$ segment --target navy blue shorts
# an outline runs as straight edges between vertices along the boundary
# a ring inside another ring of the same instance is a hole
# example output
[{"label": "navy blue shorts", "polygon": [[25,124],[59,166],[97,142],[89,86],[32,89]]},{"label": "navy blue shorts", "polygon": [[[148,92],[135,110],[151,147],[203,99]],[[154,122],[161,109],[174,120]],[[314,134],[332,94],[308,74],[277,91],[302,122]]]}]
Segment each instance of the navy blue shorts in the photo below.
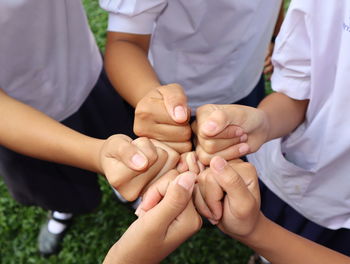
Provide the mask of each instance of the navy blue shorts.
[{"label": "navy blue shorts", "polygon": [[[0,174],[3,178],[12,196],[19,202],[24,205],[34,205],[39,206],[47,210],[55,210],[63,212],[80,213],[85,213],[90,212],[99,205],[101,194],[97,179],[97,174],[91,172],[72,167],[39,160],[18,154],[1,146],[0,149]],[[134,137],[133,130],[134,109],[129,105],[119,96],[110,83],[105,73],[102,72],[99,79],[94,88],[84,103],[77,112],[62,122],[67,126],[86,135],[98,138],[104,139],[114,134],[121,133]]]},{"label": "navy blue shorts", "polygon": [[266,217],[290,231],[308,239],[344,254],[350,256],[350,229],[344,229],[332,230],[321,226],[307,219],[274,194],[263,182],[259,180],[261,195],[261,209]]}]

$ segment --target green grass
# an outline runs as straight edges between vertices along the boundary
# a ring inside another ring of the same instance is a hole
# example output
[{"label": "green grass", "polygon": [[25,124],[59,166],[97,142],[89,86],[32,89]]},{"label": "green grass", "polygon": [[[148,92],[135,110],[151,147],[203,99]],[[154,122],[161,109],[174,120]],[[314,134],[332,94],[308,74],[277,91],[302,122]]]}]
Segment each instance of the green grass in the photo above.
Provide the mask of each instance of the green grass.
[{"label": "green grass", "polygon": [[[63,250],[57,255],[46,259],[38,255],[36,240],[39,228],[46,216],[46,212],[36,207],[24,207],[15,202],[9,194],[4,183],[0,177],[0,264],[28,264],[33,263],[37,264],[52,263],[66,264],[82,263],[86,264],[101,263],[110,246],[117,240],[135,218],[132,212],[115,201],[111,190],[102,177],[100,181],[103,194],[102,202],[98,209],[93,213],[76,217],[63,242]],[[176,264],[195,263],[213,264],[218,263],[245,264],[252,250],[223,235],[217,228],[205,228],[186,242],[163,262]],[[99,46],[103,51],[105,42],[105,32],[107,15],[99,8],[97,0],[83,0],[91,26]]]}]

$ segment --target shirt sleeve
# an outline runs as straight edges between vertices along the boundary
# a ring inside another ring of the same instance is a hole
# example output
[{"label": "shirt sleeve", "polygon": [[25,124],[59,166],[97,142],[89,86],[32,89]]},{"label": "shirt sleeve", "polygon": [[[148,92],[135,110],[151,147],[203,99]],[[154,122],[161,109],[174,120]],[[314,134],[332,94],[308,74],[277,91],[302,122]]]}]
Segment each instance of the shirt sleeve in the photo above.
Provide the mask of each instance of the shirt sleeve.
[{"label": "shirt sleeve", "polygon": [[151,34],[156,20],[159,15],[167,5],[167,0],[99,0],[100,6],[104,9],[109,12],[108,25],[108,31],[121,32],[139,34]]},{"label": "shirt sleeve", "polygon": [[299,100],[310,99],[310,93],[311,53],[310,37],[308,25],[308,16],[301,8],[296,8],[289,11],[279,34],[276,40],[276,44],[272,60],[274,67],[274,71],[271,80],[271,86],[274,91],[283,93],[292,98]]}]

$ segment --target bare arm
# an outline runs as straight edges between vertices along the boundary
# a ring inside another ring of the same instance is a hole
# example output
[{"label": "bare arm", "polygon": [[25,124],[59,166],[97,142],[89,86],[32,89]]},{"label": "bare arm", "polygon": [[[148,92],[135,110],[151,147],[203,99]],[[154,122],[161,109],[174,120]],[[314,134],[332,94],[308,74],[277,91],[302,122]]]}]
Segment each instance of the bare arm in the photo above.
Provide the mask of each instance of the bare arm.
[{"label": "bare arm", "polygon": [[341,264],[350,263],[350,258],[346,256],[308,240],[288,231],[261,215],[260,220],[253,235],[248,239],[240,239],[241,241],[249,246],[261,255],[268,259],[271,263],[278,264],[293,264],[298,263],[319,264],[317,263],[331,264],[336,263]]},{"label": "bare arm", "polygon": [[[217,225],[223,232],[247,245],[266,258],[273,264],[294,264],[299,263],[316,264],[320,263],[325,264],[343,264],[350,263],[350,258],[299,236],[290,232],[266,218],[260,211],[260,198],[258,178],[255,169],[251,164],[236,160],[228,163],[220,157],[215,157],[211,160],[210,167],[207,171],[206,177],[207,177],[205,189],[209,189],[211,196],[205,195],[205,202],[211,209],[220,201],[223,214]],[[196,202],[197,209],[200,208]],[[198,210],[204,215],[202,210]],[[221,191],[217,190],[221,187]]]},{"label": "bare arm", "polygon": [[151,90],[161,85],[148,59],[148,52],[150,40],[150,35],[142,35],[114,32],[108,32],[106,48],[105,65],[108,76],[118,93],[134,107],[136,107],[137,103]]},{"label": "bare arm", "polygon": [[275,138],[278,138],[287,135],[297,128],[305,119],[305,115],[309,100],[297,100],[293,99],[282,93],[273,93],[268,96],[259,104],[258,109],[262,110],[265,114],[267,118],[268,129],[267,132],[267,137],[265,142]]},{"label": "bare arm", "polygon": [[0,144],[19,153],[37,158],[56,162],[74,166],[97,172],[102,172],[98,161],[99,151],[104,141],[86,136],[75,131],[63,125],[31,107],[20,102],[8,96],[0,88]]},{"label": "bare arm", "polygon": [[180,153],[186,152],[191,149],[191,130],[189,125],[190,111],[187,105],[187,98],[181,86],[177,84],[166,84],[162,86],[159,81],[153,68],[148,59],[148,52],[150,40],[150,35],[142,35],[113,32],[109,32],[107,42],[105,62],[107,73],[113,85],[119,94],[135,108],[134,131],[136,135],[157,139],[165,143]]}]

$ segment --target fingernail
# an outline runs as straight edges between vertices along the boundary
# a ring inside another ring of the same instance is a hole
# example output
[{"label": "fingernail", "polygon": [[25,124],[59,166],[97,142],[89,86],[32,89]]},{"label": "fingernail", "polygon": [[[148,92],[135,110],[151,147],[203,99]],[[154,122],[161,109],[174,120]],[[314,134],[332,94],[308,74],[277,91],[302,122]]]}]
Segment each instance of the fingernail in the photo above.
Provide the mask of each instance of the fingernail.
[{"label": "fingernail", "polygon": [[203,129],[209,132],[212,132],[216,130],[217,128],[217,124],[214,122],[212,121],[208,121],[203,124]]},{"label": "fingernail", "polygon": [[215,161],[214,163],[213,161],[213,167],[215,171],[216,169],[216,172],[220,172],[219,173],[223,171],[227,163],[226,160],[222,159],[224,158],[218,157],[217,157]]},{"label": "fingernail", "polygon": [[179,177],[177,183],[181,186],[187,190],[192,190],[190,189],[194,186],[195,178],[195,174],[193,173],[185,173],[178,176]]},{"label": "fingernail", "polygon": [[240,146],[238,150],[240,154],[244,154],[248,152],[249,150],[249,146],[245,144],[241,146],[241,148]]},{"label": "fingernail", "polygon": [[217,225],[218,223],[218,221],[212,219],[208,219],[209,222],[213,225]]},{"label": "fingernail", "polygon": [[142,206],[138,206],[138,207],[135,212],[135,216],[136,214],[138,217],[142,216],[140,215],[145,213],[145,211],[140,207]]},{"label": "fingernail", "polygon": [[143,156],[139,154],[135,154],[135,156],[134,154],[131,160],[134,165],[138,168],[140,168],[144,167],[147,161]]},{"label": "fingernail", "polygon": [[248,138],[248,136],[249,135],[245,134],[241,136],[240,139],[241,142],[245,142]]},{"label": "fingernail", "polygon": [[180,106],[176,106],[174,109],[174,115],[177,120],[183,120],[187,119],[187,115],[185,110],[184,107]]}]

